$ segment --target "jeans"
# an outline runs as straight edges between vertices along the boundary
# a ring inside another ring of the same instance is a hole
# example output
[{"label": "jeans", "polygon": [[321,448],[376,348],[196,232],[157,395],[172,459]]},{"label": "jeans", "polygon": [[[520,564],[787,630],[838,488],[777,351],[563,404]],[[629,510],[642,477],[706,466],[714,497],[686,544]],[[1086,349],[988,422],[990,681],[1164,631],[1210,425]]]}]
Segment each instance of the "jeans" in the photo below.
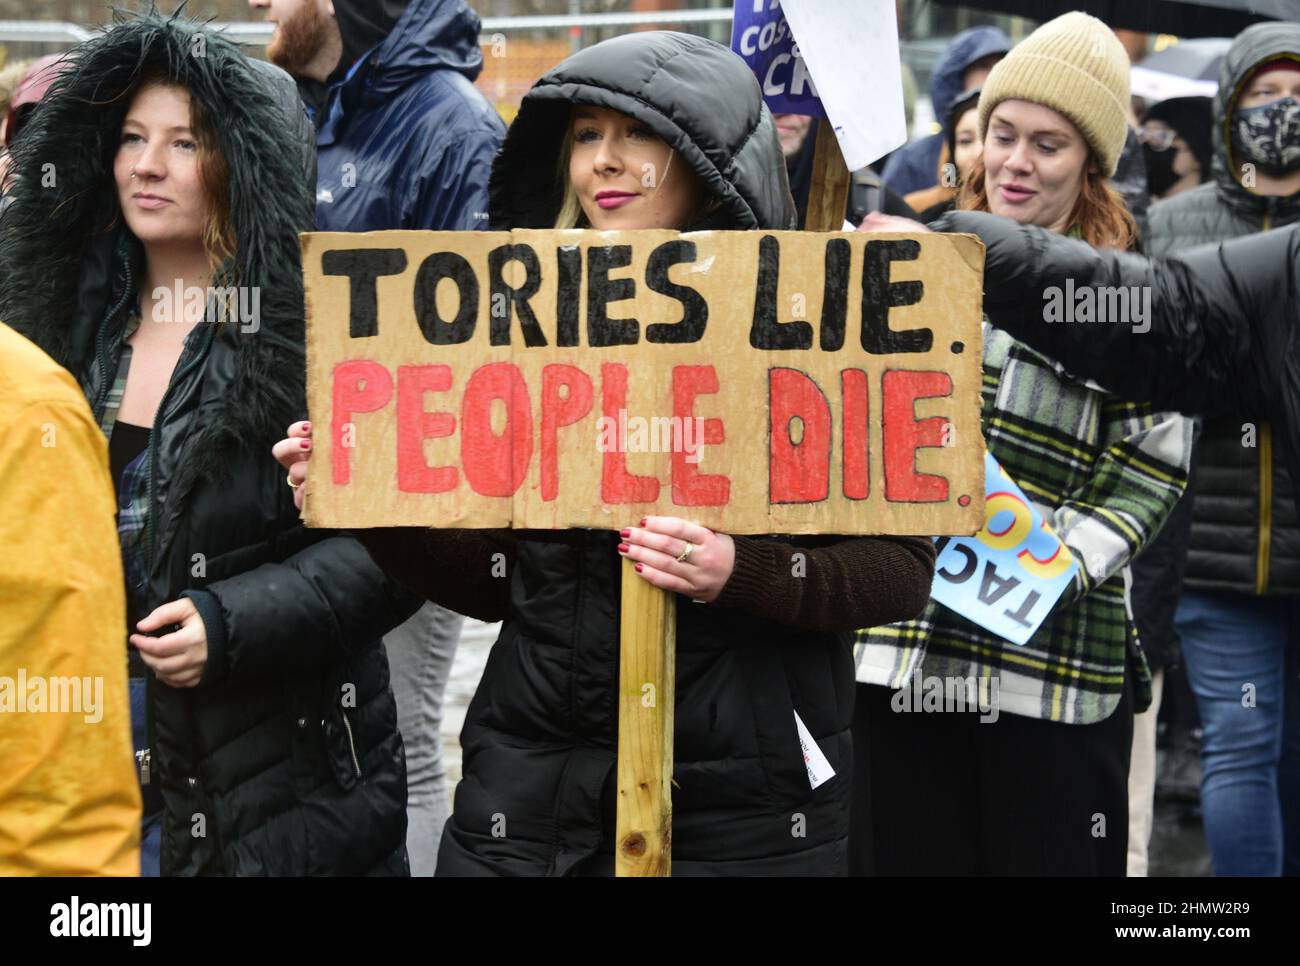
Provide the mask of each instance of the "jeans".
[{"label": "jeans", "polygon": [[1216,876],[1270,876],[1300,874],[1300,659],[1300,601],[1185,591],[1180,600],[1176,618],[1189,680],[1198,704],[1203,727],[1201,808]]},{"label": "jeans", "polygon": [[[155,773],[150,785],[141,785],[142,809],[140,855],[142,877],[160,877],[160,846],[163,809],[161,794]],[[138,751],[149,747],[147,682],[144,678],[129,678],[129,694],[133,749]],[[135,764],[138,779],[140,776],[138,759]]]},{"label": "jeans", "polygon": [[398,725],[405,749],[408,795],[407,847],[412,876],[433,876],[442,832],[450,813],[440,735],[444,695],[464,618],[437,605],[427,602],[414,616],[384,637],[398,713]]}]

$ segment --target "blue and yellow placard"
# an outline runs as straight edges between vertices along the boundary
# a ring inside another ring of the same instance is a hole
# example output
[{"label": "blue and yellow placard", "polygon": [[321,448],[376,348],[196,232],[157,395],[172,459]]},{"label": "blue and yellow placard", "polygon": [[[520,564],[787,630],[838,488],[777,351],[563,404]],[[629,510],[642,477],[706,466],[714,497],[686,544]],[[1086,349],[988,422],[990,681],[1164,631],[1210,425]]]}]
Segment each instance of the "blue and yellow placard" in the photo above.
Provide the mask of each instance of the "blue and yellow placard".
[{"label": "blue and yellow placard", "polygon": [[1026,644],[1074,578],[1079,565],[1068,548],[1052,530],[1042,515],[993,457],[985,453],[986,498],[985,527],[972,538],[940,538],[932,598],[975,623],[1016,644]]}]

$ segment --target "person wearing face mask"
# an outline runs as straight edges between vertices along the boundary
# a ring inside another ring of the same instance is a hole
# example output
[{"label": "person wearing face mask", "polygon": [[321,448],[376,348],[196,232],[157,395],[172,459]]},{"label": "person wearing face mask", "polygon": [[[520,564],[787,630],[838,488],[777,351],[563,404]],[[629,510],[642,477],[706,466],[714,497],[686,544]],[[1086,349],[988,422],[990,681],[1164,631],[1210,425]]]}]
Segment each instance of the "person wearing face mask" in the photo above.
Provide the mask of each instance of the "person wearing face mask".
[{"label": "person wearing face mask", "polygon": [[1197,187],[1211,177],[1213,152],[1211,138],[1213,99],[1208,97],[1191,96],[1166,99],[1152,106],[1146,112],[1138,132],[1145,164],[1149,194],[1153,203],[1168,199]]},{"label": "person wearing face mask", "polygon": [[[1189,420],[1109,393],[1094,383],[1074,378],[1057,362],[986,323],[984,331],[982,424],[989,451],[1035,505],[1078,562],[1076,576],[1027,643],[1018,646],[933,601],[918,621],[859,630],[854,747],[864,746],[854,793],[870,823],[854,823],[853,853],[861,870],[881,875],[1125,875],[1127,780],[1134,714],[1150,702],[1150,681],[1127,610],[1128,566],[1161,526],[1184,489],[1190,446]],[[1136,225],[1110,183],[1127,133],[1129,58],[1107,25],[1083,13],[1068,13],[1041,26],[992,69],[979,99],[983,151],[963,186],[958,205],[1080,239],[1095,249],[1131,249]],[[946,694],[955,686],[982,702],[978,711],[964,704],[931,711],[930,705],[906,707],[909,696],[936,685]],[[873,217],[864,224],[867,230],[917,230],[908,223]]]},{"label": "person wearing face mask", "polygon": [[[1290,737],[1281,702],[1265,698],[1243,707],[1242,686],[1251,682],[1261,694],[1281,695],[1286,652],[1300,647],[1300,631],[1292,623],[1300,613],[1300,523],[1287,468],[1287,447],[1266,421],[1246,431],[1239,417],[1205,419],[1195,450],[1194,482],[1162,540],[1180,540],[1187,546],[1180,595],[1176,581],[1165,591],[1177,596],[1176,628],[1186,669],[1202,720],[1202,809],[1215,872],[1221,875],[1277,874],[1285,866],[1300,869],[1300,802],[1285,803],[1278,794],[1279,769],[1300,769],[1300,733]],[[1224,59],[1213,110],[1211,180],[1152,206],[1147,248],[1151,256],[1170,256],[1210,241],[1221,241],[1300,222],[1300,24],[1270,22],[1249,27],[1235,39]],[[1171,165],[1163,179],[1171,189],[1178,170]],[[1157,156],[1174,161],[1174,147]]]},{"label": "person wearing face mask", "polygon": [[[465,768],[439,854],[437,875],[609,875],[614,867],[616,738],[622,557],[650,584],[677,594],[672,863],[674,875],[834,875],[846,872],[851,762],[852,665],[846,633],[862,613],[912,617],[924,606],[933,574],[934,543],[926,537],[733,537],[675,517],[652,516],[615,531],[364,530],[364,542],[382,566],[413,589],[471,616],[505,622],[461,732]],[[752,71],[727,48],[698,36],[648,30],[608,40],[576,53],[543,76],[525,97],[494,166],[489,188],[493,229],[589,228],[599,230],[792,230],[796,219],[775,128]],[[274,450],[296,485],[307,478],[310,435],[299,423]],[[798,737],[796,711],[837,774],[813,790]],[[493,555],[505,555],[510,581],[495,577]],[[682,99],[679,92],[709,87],[708,100]],[[806,575],[792,577],[795,553],[807,557]],[[805,835],[790,835],[793,814],[803,815]]]}]

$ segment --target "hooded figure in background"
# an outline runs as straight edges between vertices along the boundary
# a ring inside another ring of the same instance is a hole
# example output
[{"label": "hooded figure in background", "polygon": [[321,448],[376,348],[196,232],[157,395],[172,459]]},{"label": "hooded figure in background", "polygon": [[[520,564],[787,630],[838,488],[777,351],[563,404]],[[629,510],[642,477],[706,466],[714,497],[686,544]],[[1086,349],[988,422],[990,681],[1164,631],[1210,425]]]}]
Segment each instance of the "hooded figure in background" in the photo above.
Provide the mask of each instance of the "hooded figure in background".
[{"label": "hooded figure in background", "polygon": [[[1148,188],[1152,199],[1161,200],[1206,182],[1212,175],[1214,150],[1212,146],[1213,111],[1214,98],[1199,96],[1187,96],[1167,99],[1156,103],[1147,110],[1143,118],[1144,129],[1152,122],[1159,122],[1169,129],[1164,136],[1172,136],[1173,142],[1166,147],[1144,141],[1143,148],[1147,171]],[[1173,145],[1180,139],[1186,146],[1185,151]]]},{"label": "hooded figure in background", "polygon": [[[1267,424],[1260,428],[1265,441],[1255,446],[1242,446],[1241,419],[1231,417],[1205,422],[1195,455],[1196,485],[1185,498],[1191,509],[1184,523],[1188,544],[1186,585],[1197,591],[1253,596],[1300,597],[1300,531],[1291,482],[1285,467],[1287,454],[1284,441],[1273,438]],[[1169,256],[1212,241],[1222,241],[1300,222],[1300,192],[1286,196],[1260,193],[1257,180],[1247,177],[1243,166],[1251,162],[1233,144],[1229,133],[1238,102],[1258,68],[1290,52],[1300,78],[1300,24],[1266,23],[1251,27],[1238,36],[1225,57],[1214,105],[1212,178],[1197,187],[1152,206],[1146,251],[1154,257]]]},{"label": "hooded figure in background", "polygon": [[[136,756],[147,818],[161,815],[161,874],[405,874],[405,767],[381,636],[412,613],[417,603],[386,578],[352,537],[302,528],[283,474],[265,454],[284,424],[305,412],[303,292],[298,232],[312,229],[311,131],[289,76],[267,64],[256,68],[236,47],[194,22],[150,10],[75,48],[15,148],[12,203],[0,220],[0,317],[41,346],[76,378],[109,442],[118,494],[118,532],[128,587],[122,658],[130,660]],[[215,268],[201,318],[158,317],[159,289],[147,290],[165,256],[194,242],[192,198],[206,202],[203,247]],[[152,361],[139,338],[151,325],[191,326],[149,426],[132,426],[117,416],[134,375]],[[181,683],[159,664],[142,636],[177,641],[197,627],[206,635],[200,673]],[[189,104],[189,132],[179,134],[139,108],[151,95]],[[192,610],[181,629],[140,627],[166,606]],[[127,430],[140,442],[123,468],[116,459]],[[158,223],[191,234],[157,235]],[[221,292],[238,292],[234,310]]]},{"label": "hooded figure in background", "polygon": [[981,86],[991,67],[1012,48],[1012,43],[1005,33],[994,27],[982,26],[969,29],[957,35],[942,54],[931,76],[929,92],[934,116],[940,121],[941,131],[909,143],[891,155],[882,173],[882,181],[901,197],[939,184],[941,158],[949,128],[949,116],[953,103],[964,91]]},{"label": "hooded figure in background", "polygon": [[278,27],[266,51],[269,59],[295,77],[316,125],[318,158],[317,217],[319,229],[335,231],[484,229],[487,221],[485,186],[488,169],[504,134],[504,124],[473,82],[484,66],[478,38],[482,21],[463,0],[248,0],[252,8],[262,10]]}]

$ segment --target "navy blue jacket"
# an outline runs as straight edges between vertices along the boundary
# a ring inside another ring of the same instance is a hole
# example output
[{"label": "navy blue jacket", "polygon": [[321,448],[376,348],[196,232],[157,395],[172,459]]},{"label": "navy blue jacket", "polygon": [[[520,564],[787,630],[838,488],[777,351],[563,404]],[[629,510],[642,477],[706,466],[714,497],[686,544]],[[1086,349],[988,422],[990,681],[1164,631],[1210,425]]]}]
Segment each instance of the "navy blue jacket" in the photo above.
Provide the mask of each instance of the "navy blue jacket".
[{"label": "navy blue jacket", "polygon": [[360,231],[391,229],[481,229],[487,226],[487,182],[491,164],[504,135],[504,123],[473,83],[484,63],[478,43],[480,19],[462,0],[413,0],[386,39],[358,60],[342,81],[332,87],[318,119],[317,221],[319,230]]},{"label": "navy blue jacket", "polygon": [[[945,129],[948,123],[947,115],[956,98],[963,92],[963,75],[970,65],[992,54],[1008,52],[1012,46],[1008,37],[996,27],[982,26],[969,29],[957,35],[943,52],[931,76],[929,91],[935,117]],[[881,177],[889,188],[901,196],[931,187],[938,183],[938,168],[945,132],[941,131],[909,143],[890,156]]]}]

